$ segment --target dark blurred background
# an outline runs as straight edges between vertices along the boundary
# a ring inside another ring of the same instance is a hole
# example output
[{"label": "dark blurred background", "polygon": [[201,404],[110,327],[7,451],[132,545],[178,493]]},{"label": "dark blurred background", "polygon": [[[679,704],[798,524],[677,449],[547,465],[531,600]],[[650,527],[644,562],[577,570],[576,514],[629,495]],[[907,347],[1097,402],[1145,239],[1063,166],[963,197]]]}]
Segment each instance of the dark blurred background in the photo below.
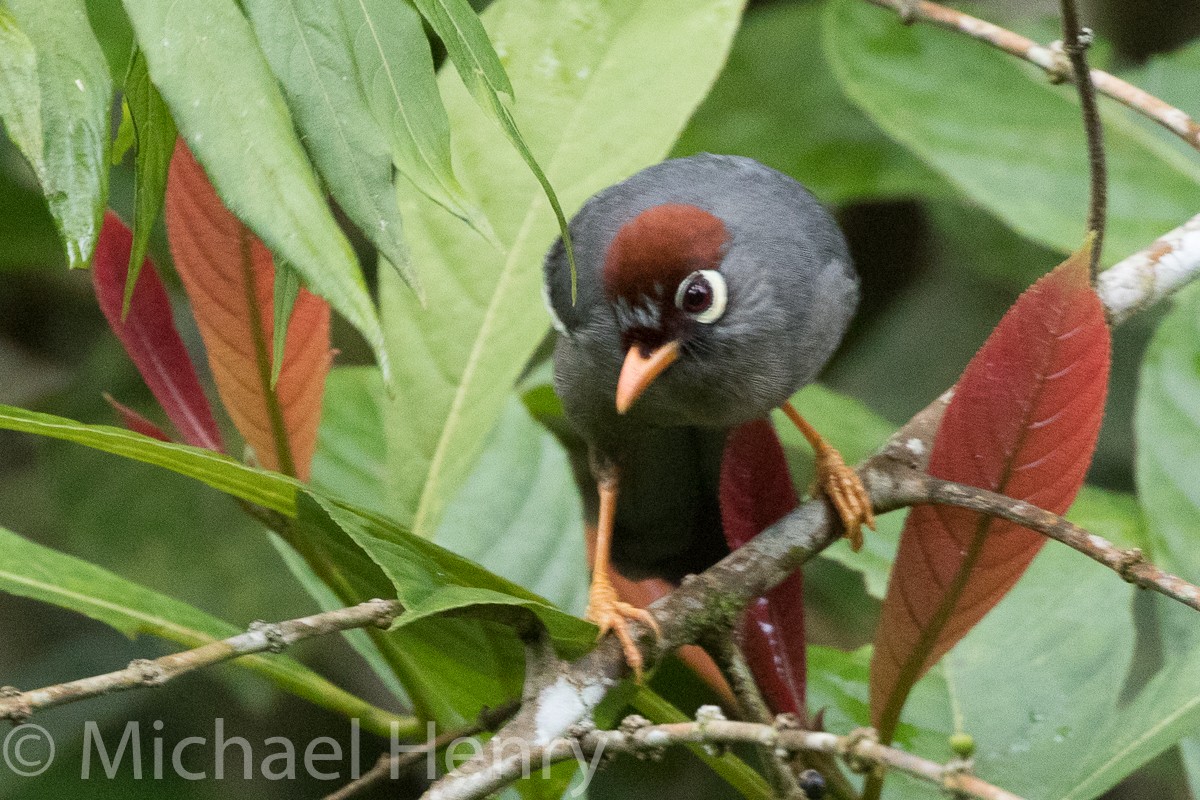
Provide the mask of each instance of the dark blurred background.
[{"label": "dark blurred background", "polygon": [[[824,379],[832,387],[857,397],[888,419],[899,424],[951,383],[1017,293],[1061,256],[1025,241],[955,195],[895,194],[865,198],[840,190],[838,152],[790,169],[803,181],[820,172],[814,191],[837,209],[864,280],[864,302],[850,337]],[[184,600],[233,623],[292,617],[312,610],[313,604],[285,572],[262,530],[225,497],[172,474],[78,447],[0,431],[0,525]],[[0,401],[96,423],[116,421],[101,396],[102,391],[155,417],[147,389],[100,317],[86,273],[68,273],[49,215],[30,171],[7,141],[0,143]],[[211,735],[214,708],[225,716],[227,730],[256,742],[286,732],[298,741],[320,735],[348,738],[345,721],[275,691],[270,685],[224,667],[185,678],[166,691],[129,693],[45,713],[37,719],[67,748],[87,718],[118,731],[127,719],[167,721],[163,736],[171,743],[193,733]],[[37,603],[0,594],[0,683],[29,688],[110,670],[134,658],[161,655],[170,648],[149,638],[131,642],[101,624]],[[1200,35],[1200,6],[1193,0],[1099,0],[1085,4],[1085,18],[1109,47],[1104,57],[1116,65],[1133,65]],[[246,788],[260,798],[319,797],[338,785],[307,782],[253,783],[109,780],[78,784],[78,759],[62,753],[57,767],[37,780],[0,779],[0,800],[57,796],[207,798]],[[1152,312],[1118,329],[1109,413],[1090,480],[1111,489],[1132,490],[1131,412],[1140,355],[1157,318]],[[873,605],[854,574],[828,563],[813,584],[813,635],[819,642],[849,647],[865,642],[874,625],[861,609]],[[662,768],[611,769],[604,779],[605,796],[642,796],[657,790],[670,797],[725,796],[691,757],[680,754]],[[751,154],[782,168],[801,155],[801,145],[781,131],[759,142],[736,124],[746,109],[708,106],[701,111],[706,131],[690,134],[708,149]],[[294,653],[342,685],[385,704],[387,698],[346,645],[326,638]],[[1113,798],[1187,798],[1176,757],[1168,753],[1112,793]],[[88,7],[115,74],[122,76],[132,40],[118,0],[89,0]],[[995,20],[1056,15],[1056,2],[1001,0],[971,7]],[[130,219],[131,170],[127,162],[113,173],[112,206]],[[336,330],[340,364],[364,359],[361,344],[344,325]],[[785,103],[789,88],[781,80],[742,105]],[[171,263],[160,231],[151,250],[160,267]],[[200,352],[195,327],[185,313],[179,319],[185,338]],[[768,13],[784,3],[751,2],[748,16]],[[375,753],[383,744],[369,738],[364,749]],[[848,629],[845,619],[866,620]],[[236,757],[229,770],[241,775]],[[711,123],[723,114],[729,125]]]}]

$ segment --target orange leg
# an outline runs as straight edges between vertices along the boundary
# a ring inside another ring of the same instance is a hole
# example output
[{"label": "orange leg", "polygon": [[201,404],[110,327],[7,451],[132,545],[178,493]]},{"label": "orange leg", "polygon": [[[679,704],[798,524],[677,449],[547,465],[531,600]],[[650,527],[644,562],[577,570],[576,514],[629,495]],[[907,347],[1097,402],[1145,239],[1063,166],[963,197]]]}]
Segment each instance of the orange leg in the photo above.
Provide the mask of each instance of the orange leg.
[{"label": "orange leg", "polygon": [[872,530],[876,529],[870,498],[857,473],[846,465],[840,453],[827,442],[799,413],[790,402],[786,402],[781,408],[803,434],[814,450],[817,476],[816,483],[833,504],[845,528],[845,537],[850,540],[851,547],[855,552],[861,548],[863,540],[861,526],[865,525]]},{"label": "orange leg", "polygon": [[586,617],[598,625],[601,637],[610,632],[615,633],[621,643],[626,660],[640,683],[645,662],[630,629],[630,621],[638,621],[659,635],[660,631],[657,623],[649,612],[619,599],[610,577],[610,555],[618,490],[618,480],[614,477],[604,477],[597,483],[600,501],[592,580]]}]

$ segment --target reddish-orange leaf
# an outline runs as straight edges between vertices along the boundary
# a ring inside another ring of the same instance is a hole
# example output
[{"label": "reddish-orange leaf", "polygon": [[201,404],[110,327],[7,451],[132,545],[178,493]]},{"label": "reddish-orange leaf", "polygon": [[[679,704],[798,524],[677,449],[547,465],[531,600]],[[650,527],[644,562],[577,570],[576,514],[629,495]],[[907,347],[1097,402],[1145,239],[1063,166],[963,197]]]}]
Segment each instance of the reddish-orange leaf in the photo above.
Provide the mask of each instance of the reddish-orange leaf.
[{"label": "reddish-orange leaf", "polygon": [[[929,466],[930,475],[998,492],[1060,514],[1066,511],[1082,484],[1101,426],[1110,360],[1110,338],[1101,303],[1088,283],[1089,248],[1085,248],[1027,290],[1007,313],[965,370],[936,434]],[[1045,540],[1041,535],[1001,520],[949,506],[918,506],[911,511],[904,529],[876,635],[871,670],[871,706],[874,723],[883,741],[891,741],[905,699],[914,683],[989,611],[1019,579]]]},{"label": "reddish-orange leaf", "polygon": [[[736,428],[728,438],[723,456],[720,480],[720,501],[723,529],[728,545],[735,550],[794,509],[798,501],[781,444],[772,425],[767,420],[756,420]],[[774,712],[805,715],[806,663],[802,573],[797,571],[765,595],[752,601],[744,614],[741,627],[742,644],[748,664],[763,695]]]},{"label": "reddish-orange leaf", "polygon": [[112,211],[106,213],[94,259],[92,275],[94,288],[100,308],[149,388],[185,441],[192,445],[218,451],[223,450],[223,442],[192,362],[174,324],[171,306],[165,289],[151,261],[147,258],[137,278],[127,317],[122,321],[121,315],[126,278],[132,245],[132,233]]},{"label": "reddish-orange leaf", "polygon": [[325,379],[331,363],[328,303],[302,289],[295,302],[289,326],[281,372],[274,391],[271,387],[274,277],[275,271],[270,252],[221,202],[198,163],[180,139],[171,162],[166,199],[166,218],[171,250],[196,316],[220,396],[232,419],[263,466],[307,479],[315,443]]}]

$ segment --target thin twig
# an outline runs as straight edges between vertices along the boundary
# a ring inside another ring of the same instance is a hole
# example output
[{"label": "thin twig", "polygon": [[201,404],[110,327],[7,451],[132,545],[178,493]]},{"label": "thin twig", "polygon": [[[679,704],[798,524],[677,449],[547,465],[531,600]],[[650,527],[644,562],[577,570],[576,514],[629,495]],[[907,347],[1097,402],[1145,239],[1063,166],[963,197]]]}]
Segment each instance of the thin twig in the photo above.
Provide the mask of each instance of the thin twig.
[{"label": "thin twig", "polygon": [[[453,791],[438,794],[445,800],[472,800],[494,792],[533,767],[578,758],[580,754],[656,754],[668,747],[687,744],[729,745],[745,744],[794,753],[807,752],[839,757],[858,770],[877,768],[894,769],[935,785],[948,792],[980,800],[1021,800],[1017,796],[985,782],[971,774],[966,763],[939,764],[878,743],[864,730],[842,737],[831,733],[780,728],[774,725],[709,718],[696,722],[654,725],[624,724],[617,730],[591,731],[577,738],[557,738],[539,747],[525,751],[530,761],[513,764],[487,781],[479,779],[458,784]],[[699,711],[700,716],[708,716],[717,709],[711,708]]]},{"label": "thin twig", "polygon": [[509,719],[516,711],[519,706],[515,701],[493,709],[484,708],[474,724],[456,730],[445,732],[418,746],[407,747],[403,754],[383,753],[374,766],[360,777],[326,796],[323,800],[347,800],[388,780],[398,778],[404,770],[427,757],[430,752],[442,749],[461,739],[468,738],[494,729]]},{"label": "thin twig", "polygon": [[1123,549],[1060,516],[1027,503],[996,493],[962,484],[921,475],[912,477],[912,492],[907,495],[898,492],[895,499],[907,505],[929,502],[965,508],[1008,520],[1067,545],[1112,570],[1129,583],[1155,591],[1200,612],[1200,588],[1146,561],[1140,549]]},{"label": "thin twig", "polygon": [[[906,21],[928,23],[965,34],[1042,68],[1054,80],[1071,80],[1073,76],[1070,62],[1064,53],[989,22],[926,0],[914,3],[909,0],[866,0],[872,4],[895,11]],[[1183,111],[1107,72],[1093,69],[1089,72],[1096,91],[1147,117],[1183,139],[1188,145],[1200,150],[1200,124]]]},{"label": "thin twig", "polygon": [[1090,201],[1087,227],[1094,237],[1091,248],[1090,273],[1091,283],[1095,285],[1099,271],[1106,219],[1107,193],[1107,176],[1102,124],[1097,103],[1095,86],[1087,63],[1086,52],[1091,43],[1092,31],[1081,28],[1074,0],[1061,0],[1063,37],[1063,48],[1071,65],[1080,101],[1087,144],[1090,180]]},{"label": "thin twig", "polygon": [[[376,599],[350,607],[276,623],[254,622],[246,632],[192,649],[151,660],[138,658],[126,668],[105,674],[24,692],[8,687],[0,688],[0,720],[23,721],[37,711],[114,692],[161,686],[179,676],[198,669],[244,656],[266,652],[279,653],[295,642],[351,629],[375,626],[386,627],[404,610],[397,601]],[[400,717],[380,709],[373,709],[375,727],[391,731],[398,736],[409,736],[419,730],[419,724],[412,717]]]}]

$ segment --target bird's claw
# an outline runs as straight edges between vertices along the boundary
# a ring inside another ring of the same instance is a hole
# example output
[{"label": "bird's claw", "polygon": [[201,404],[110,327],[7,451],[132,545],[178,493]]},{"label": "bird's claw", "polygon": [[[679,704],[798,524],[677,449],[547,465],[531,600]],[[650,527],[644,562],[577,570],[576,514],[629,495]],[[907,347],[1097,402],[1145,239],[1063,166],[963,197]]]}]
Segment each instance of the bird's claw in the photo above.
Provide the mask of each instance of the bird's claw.
[{"label": "bird's claw", "polygon": [[611,632],[616,635],[622,647],[626,662],[634,673],[636,681],[640,683],[643,677],[644,659],[630,626],[631,621],[636,621],[649,629],[657,636],[661,636],[661,629],[650,612],[619,599],[615,589],[607,579],[598,577],[593,580],[586,617],[599,627],[598,639]]},{"label": "bird's claw", "polygon": [[862,524],[874,531],[876,526],[870,498],[857,472],[845,464],[843,458],[835,449],[829,448],[819,455],[817,463],[817,484],[832,503],[844,527],[844,536],[849,539],[852,550],[858,551],[863,543]]}]

